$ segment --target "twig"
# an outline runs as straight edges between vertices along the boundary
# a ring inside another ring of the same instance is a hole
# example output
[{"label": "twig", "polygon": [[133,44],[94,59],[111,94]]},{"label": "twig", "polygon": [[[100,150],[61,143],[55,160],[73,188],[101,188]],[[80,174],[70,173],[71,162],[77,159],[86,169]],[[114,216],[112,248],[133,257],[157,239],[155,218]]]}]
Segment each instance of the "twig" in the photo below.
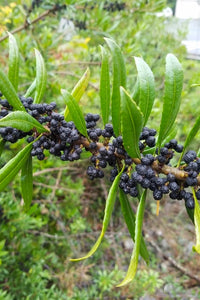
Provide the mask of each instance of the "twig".
[{"label": "twig", "polygon": [[73,167],[57,167],[53,168],[49,168],[33,173],[33,175],[34,177],[39,176],[43,174],[57,171],[64,170],[77,171],[77,168]]},{"label": "twig", "polygon": [[[47,10],[40,15],[32,21],[29,21],[26,17],[26,19],[23,25],[22,25],[15,29],[10,32],[13,34],[14,34],[28,28],[29,27],[35,23],[43,19],[51,13],[53,13],[57,11],[58,10],[58,6],[54,5],[51,9]],[[6,39],[7,39],[9,35],[7,33],[6,35],[0,38],[0,42],[1,42]]]},{"label": "twig", "polygon": [[156,250],[162,257],[170,262],[173,266],[184,274],[191,278],[192,279],[194,279],[200,286],[200,278],[193,274],[187,270],[182,266],[176,262],[173,258],[164,253],[164,252],[152,239],[148,239],[148,241],[152,246],[152,247],[156,249]]},{"label": "twig", "polygon": [[56,189],[54,190],[58,189],[62,189],[64,191],[71,192],[75,192],[78,190],[74,189],[71,189],[65,188],[61,186],[56,185],[54,186],[49,185],[42,183],[34,181],[33,180],[33,184],[37,186],[42,186],[40,187],[48,188],[53,190]]},{"label": "twig", "polygon": [[60,171],[58,172],[55,186],[53,186],[52,195],[51,193],[50,200],[52,201],[53,200],[55,196],[56,190],[60,188],[59,185],[61,178],[62,174],[62,170],[58,170]]},{"label": "twig", "polygon": [[[55,235],[48,234],[48,233],[35,230],[28,230],[27,232],[32,234],[39,235],[54,239],[66,239],[66,236],[60,236],[55,234]],[[99,231],[95,231],[91,232],[83,232],[74,234],[70,234],[70,237],[87,237],[93,238],[99,236],[101,232]],[[125,236],[129,236],[129,234],[128,233],[116,232],[109,233],[107,232],[105,236],[109,237],[109,238],[114,235],[114,236],[118,237]]]}]

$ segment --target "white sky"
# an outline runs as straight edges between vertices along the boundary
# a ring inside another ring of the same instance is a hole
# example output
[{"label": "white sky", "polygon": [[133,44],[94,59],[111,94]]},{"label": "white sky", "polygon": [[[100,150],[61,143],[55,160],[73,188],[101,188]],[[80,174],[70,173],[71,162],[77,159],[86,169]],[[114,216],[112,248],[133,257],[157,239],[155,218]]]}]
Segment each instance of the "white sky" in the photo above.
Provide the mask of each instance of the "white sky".
[{"label": "white sky", "polygon": [[175,14],[177,18],[187,19],[190,18],[195,19],[199,19],[200,17],[200,1],[196,0],[177,0],[176,7],[176,12]]}]

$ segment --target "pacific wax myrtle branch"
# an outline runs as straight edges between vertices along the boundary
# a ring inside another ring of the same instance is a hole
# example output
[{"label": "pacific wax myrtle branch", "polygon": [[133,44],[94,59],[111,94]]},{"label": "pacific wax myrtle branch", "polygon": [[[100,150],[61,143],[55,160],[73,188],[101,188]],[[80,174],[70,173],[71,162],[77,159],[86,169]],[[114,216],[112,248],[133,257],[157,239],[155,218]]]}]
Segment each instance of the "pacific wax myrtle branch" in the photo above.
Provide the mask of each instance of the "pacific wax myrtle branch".
[{"label": "pacific wax myrtle branch", "polygon": [[[171,140],[158,150],[156,149],[155,155],[149,153],[145,154],[145,148],[151,149],[155,148],[157,130],[144,127],[140,135],[139,146],[141,154],[141,159],[137,158],[131,158],[124,148],[122,136],[115,137],[112,124],[106,124],[104,129],[97,127],[97,123],[100,119],[100,115],[88,113],[85,117],[86,126],[89,139],[83,136],[77,129],[75,125],[72,121],[68,122],[64,120],[64,116],[56,112],[56,103],[52,103],[34,104],[31,97],[26,98],[19,96],[20,99],[27,112],[39,122],[49,129],[49,132],[45,132],[38,140],[39,133],[34,129],[28,132],[24,132],[11,127],[0,127],[0,134],[4,141],[15,143],[20,139],[29,136],[26,141],[29,143],[37,139],[33,144],[31,155],[36,157],[40,160],[45,159],[44,150],[48,150],[50,154],[59,157],[64,161],[74,161],[80,159],[83,149],[92,153],[90,159],[91,164],[86,171],[91,180],[104,177],[104,173],[103,169],[108,166],[112,167],[110,174],[110,181],[112,182],[120,171],[120,167],[124,162],[125,168],[120,178],[119,187],[126,193],[133,197],[138,197],[138,185],[145,189],[151,190],[155,200],[161,200],[164,194],[169,194],[170,199],[184,200],[187,208],[194,209],[194,201],[192,193],[188,189],[188,187],[194,187],[196,191],[196,197],[200,200],[200,189],[197,188],[200,184],[200,160],[197,156],[196,152],[191,150],[185,153],[183,157],[183,164],[178,167],[171,167],[170,162],[173,157],[175,152],[180,153],[183,151],[183,146],[179,145],[175,138]],[[1,107],[0,114],[0,119],[9,114],[12,110],[12,106],[8,103],[6,99],[2,99],[1,93],[0,103]]]}]

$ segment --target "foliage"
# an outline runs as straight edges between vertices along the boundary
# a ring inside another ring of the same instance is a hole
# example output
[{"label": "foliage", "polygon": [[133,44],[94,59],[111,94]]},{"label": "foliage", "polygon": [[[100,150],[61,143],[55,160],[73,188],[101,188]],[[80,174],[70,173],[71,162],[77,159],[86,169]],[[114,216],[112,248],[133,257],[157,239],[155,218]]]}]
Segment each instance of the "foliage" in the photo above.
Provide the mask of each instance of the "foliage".
[{"label": "foliage", "polygon": [[[75,116],[73,107],[78,110],[75,101],[84,107],[84,114],[91,110],[99,112],[99,96],[96,91],[99,80],[99,72],[100,52],[96,45],[101,44],[102,66],[100,80],[101,109],[104,126],[108,121],[116,124],[113,129],[117,135],[122,133],[125,149],[131,157],[140,158],[140,153],[137,142],[143,126],[147,123],[159,130],[158,118],[162,107],[162,87],[164,79],[163,61],[166,53],[172,52],[182,58],[186,51],[180,44],[182,32],[177,39],[167,28],[166,24],[169,20],[155,18],[154,13],[165,6],[165,1],[138,1],[132,4],[126,1],[126,10],[111,12],[106,10],[104,1],[99,5],[92,7],[86,0],[76,5],[70,1],[66,12],[59,11],[57,18],[53,18],[50,25],[47,17],[44,21],[36,23],[32,27],[20,32],[16,37],[20,43],[20,65],[19,78],[12,76],[12,72],[17,73],[13,63],[8,65],[9,81],[20,94],[26,97],[35,95],[35,102],[50,102],[50,99],[58,99],[58,107],[61,111],[65,111],[65,118],[72,119],[83,136],[88,137],[81,110]],[[66,296],[59,290],[57,279],[52,275],[60,266],[62,270],[64,259],[62,250],[68,248],[69,256],[73,255],[68,242],[60,242],[60,250],[52,245],[40,252],[46,242],[45,236],[34,241],[33,236],[28,236],[19,261],[26,260],[24,255],[36,245],[36,257],[31,258],[28,267],[32,268],[31,274],[24,269],[11,278],[19,288],[9,290],[13,297],[18,294],[21,286],[21,297],[26,297],[30,285],[33,295],[29,295],[30,299],[38,294],[38,299],[66,299]],[[27,219],[27,231],[40,231],[48,226],[52,234],[57,234],[57,229],[54,225],[57,214],[72,220],[68,227],[74,235],[81,230],[90,230],[90,226],[81,215],[79,194],[70,193],[69,198],[70,207],[63,205],[56,207],[56,200],[65,199],[66,195],[62,190],[57,189],[55,200],[51,209],[48,205],[48,210],[55,211],[53,223],[48,216],[38,228],[32,219],[34,226],[31,227]],[[92,274],[94,287],[80,292],[74,287],[71,297],[67,299],[81,299],[85,294],[85,299],[94,299],[94,297],[119,296],[120,292],[113,292],[112,287],[122,279],[122,274],[118,269],[113,271],[101,271]],[[68,42],[63,39],[65,33],[58,34],[55,29],[62,14],[73,20],[76,25],[76,36]],[[19,3],[11,16],[12,23],[6,25],[10,31],[24,22],[23,8],[27,12],[27,8],[31,4],[27,1],[27,7],[22,8]],[[163,127],[168,141],[173,137],[173,127],[179,107],[180,90],[175,101],[176,108],[171,124],[167,124],[168,115],[163,113]],[[142,245],[146,252],[146,246],[142,238],[140,247],[141,227],[139,233],[135,226],[131,229],[129,224],[130,220],[123,214],[133,241],[137,235],[137,259],[139,250],[142,257],[147,258],[142,251]],[[29,178],[22,186],[22,193],[27,209],[32,197],[26,197],[26,187],[32,185],[32,176],[27,176],[31,169],[24,164],[22,168],[22,178]],[[166,80],[164,103],[173,105],[171,97],[167,98],[168,93],[173,90],[170,81],[174,75],[181,89],[182,77],[176,75],[177,67],[173,76]],[[7,143],[3,155],[3,159],[11,156],[6,149],[10,148],[15,155],[21,147],[25,145],[25,139],[11,145]],[[86,71],[84,76],[80,66],[70,65],[76,59],[81,61],[86,59],[91,66],[91,72]],[[45,0],[42,5],[35,7],[28,16],[33,20],[48,8]],[[190,132],[183,151],[190,145],[198,131],[198,121]],[[138,115],[137,122],[132,122],[132,129],[139,129],[133,140],[129,128],[132,111]],[[3,241],[2,246],[3,255],[8,252],[8,266],[4,265],[10,271],[12,264],[15,266],[18,262],[13,260],[9,264],[11,249],[10,245],[8,251]],[[51,163],[57,164],[57,160],[49,162],[49,155],[46,151],[47,162],[34,162],[33,167],[48,168]],[[157,272],[152,275],[152,291],[149,287],[149,294],[153,293],[163,283],[158,280],[156,285]],[[36,186],[33,198],[37,191],[47,199],[49,194],[49,188],[44,188],[45,192]],[[40,208],[33,205],[30,210],[37,210],[30,217],[35,218],[35,213],[39,220],[42,215]],[[144,274],[144,285],[151,276],[151,271],[144,273],[139,271],[142,280]],[[22,220],[26,215],[20,208],[13,207],[9,210],[19,209],[17,219]],[[69,76],[72,69],[73,77],[66,82],[59,72]],[[41,51],[36,50],[37,68],[34,67],[33,46]],[[64,94],[69,96],[65,102],[63,97],[59,95],[60,88],[65,88]],[[68,177],[62,179],[68,188],[72,183]],[[164,136],[160,134],[158,146],[165,143]],[[0,287],[6,290],[6,273]],[[135,281],[136,286],[143,286],[139,279],[136,274]],[[122,80],[116,77],[119,75],[116,68],[121,68]],[[147,153],[155,154],[155,149],[146,148]],[[17,244],[22,248],[20,238],[23,234],[17,237]],[[131,224],[135,222],[135,215],[131,214]],[[115,115],[115,100],[118,104],[118,111]],[[118,117],[120,108],[123,112],[123,118]],[[136,67],[134,67],[132,55],[136,55],[135,59]],[[166,72],[165,78],[172,72],[172,68]],[[84,152],[82,158],[87,157],[89,152]],[[48,77],[46,90],[46,77],[45,64]],[[78,83],[74,76],[82,77]],[[9,57],[13,56],[17,61],[17,55],[12,53]],[[183,140],[188,131],[184,129]],[[7,241],[6,233],[1,239]],[[41,182],[44,186],[46,182],[40,177]],[[81,21],[85,25],[85,29],[81,28]],[[176,56],[170,55],[171,59],[176,60]],[[150,27],[155,29],[149,34]],[[8,101],[14,98],[8,95]],[[7,194],[3,194],[3,198],[7,199]],[[128,14],[132,9],[135,14]],[[31,86],[31,93],[26,89]],[[20,276],[23,280],[17,283]],[[8,193],[8,197],[12,199],[12,195]],[[137,287],[133,293],[137,295]],[[67,102],[70,107],[64,107]],[[14,127],[14,122],[8,125]],[[1,142],[2,149],[5,142]],[[9,244],[16,241],[9,240]],[[128,118],[129,107],[131,112]],[[129,143],[132,139],[132,148]],[[49,253],[56,252],[55,256]],[[67,75],[66,64],[69,71]],[[2,46],[7,45],[3,41]],[[110,80],[112,83],[110,91]],[[111,68],[111,59],[113,64]],[[182,166],[180,158],[179,163]]]},{"label": "foliage", "polygon": [[[83,147],[95,155],[100,154],[97,164],[95,159],[95,167],[89,167],[87,172],[91,179],[102,178],[104,174],[100,167],[100,162],[111,146],[116,148],[107,159],[108,163],[118,169],[108,195],[103,222],[102,231],[99,238],[87,255],[79,259],[71,259],[77,261],[90,257],[97,249],[101,243],[109,222],[114,206],[118,185],[126,194],[128,193],[134,197],[138,197],[139,202],[135,220],[135,233],[132,237],[135,243],[129,268],[124,279],[118,286],[122,286],[128,283],[135,277],[140,253],[142,253],[141,243],[142,227],[146,197],[148,188],[152,189],[154,200],[160,200],[165,193],[169,193],[172,199],[184,199],[187,210],[194,208],[194,220],[197,239],[197,244],[193,249],[199,253],[199,228],[200,216],[197,198],[199,198],[198,181],[198,159],[194,151],[189,151],[183,156],[184,151],[186,147],[179,146],[176,140],[172,139],[161,148],[167,137],[171,138],[170,134],[179,109],[183,78],[183,71],[175,55],[169,54],[166,59],[166,70],[165,93],[160,130],[157,142],[158,147],[156,151],[161,154],[154,157],[151,148],[155,147],[155,140],[154,136],[156,132],[144,127],[144,116],[147,123],[152,107],[152,99],[149,90],[153,89],[154,95],[154,84],[149,83],[148,88],[143,88],[141,82],[141,76],[145,82],[149,82],[149,73],[152,79],[151,71],[146,73],[138,69],[138,77],[137,88],[139,92],[139,98],[134,101],[121,84],[125,84],[125,80],[121,81],[125,76],[125,65],[119,48],[114,42],[106,40],[110,48],[115,70],[115,64],[119,64],[123,75],[119,78],[117,73],[113,72],[113,84],[114,88],[121,91],[121,97],[112,89],[111,113],[119,100],[120,113],[112,115],[112,122],[118,127],[106,124],[104,132],[99,133],[105,139],[103,144],[98,142],[97,133],[93,130],[93,136],[90,129],[95,127],[99,116],[88,114],[85,119],[76,99],[67,91],[62,91],[69,111],[70,116],[74,122],[65,122],[64,118],[52,112],[54,104],[41,106],[37,104],[44,92],[46,81],[46,75],[44,63],[40,53],[36,50],[36,82],[34,114],[35,118],[39,120],[38,113],[47,114],[48,122],[45,127],[40,125],[45,117],[38,123],[28,115],[33,112],[30,104],[22,102],[27,112],[19,111],[12,113],[1,111],[3,117],[1,121],[3,126],[2,136],[5,141],[9,139],[5,128],[16,127],[16,118],[23,122],[22,131],[30,131],[33,136],[32,141],[1,169],[0,185],[2,190],[8,185],[22,168],[22,178],[27,178],[27,185],[32,186],[34,177],[30,176],[31,169],[22,167],[28,162],[30,155],[34,156],[36,151],[39,161],[44,159],[43,151],[50,148],[50,153],[69,161],[79,159]],[[6,98],[2,104],[5,108],[13,104],[13,99],[6,87],[8,82],[12,88],[12,83],[2,72],[2,78],[6,78],[2,83],[1,89]],[[47,142],[48,136],[57,147],[61,145],[60,141],[55,144],[58,134],[60,134],[60,139],[65,141],[64,148],[55,149],[50,146],[46,147],[39,140]],[[174,154],[171,149],[182,153],[182,159],[175,168],[167,165]],[[27,209],[31,201],[30,197],[26,197],[27,189],[22,191]],[[156,184],[160,172],[167,175],[165,182],[160,178],[163,183]],[[191,142],[197,132],[196,123],[189,134]],[[147,144],[152,154],[140,156]],[[141,99],[146,99],[146,105],[150,107],[149,113],[144,115],[144,103]],[[113,144],[108,143],[112,135],[117,136],[122,131],[122,135],[113,140]],[[18,57],[18,52],[10,53],[15,61]],[[192,186],[193,195],[183,189]],[[129,179],[130,170],[136,165],[135,170]],[[152,172],[151,177],[145,177],[147,170]],[[92,142],[97,150],[97,154],[91,149]],[[134,181],[130,187],[127,185],[131,177]],[[155,186],[151,187],[152,178],[155,178]],[[120,145],[124,147],[123,153],[119,153]],[[12,108],[21,110],[22,104]],[[139,61],[143,68],[147,68],[145,63]],[[138,192],[138,183],[144,190]],[[186,163],[185,167],[178,168],[182,163]],[[26,184],[21,184],[22,189],[26,189]],[[77,85],[78,89],[82,90],[82,85]],[[172,116],[169,123],[169,111]],[[133,196],[131,186],[136,193]],[[8,67],[13,70],[13,63]],[[129,218],[124,220],[129,224]],[[31,151],[32,143],[35,148]],[[104,71],[100,74],[104,78]],[[60,120],[64,127],[60,127]],[[116,156],[118,160],[112,160]],[[65,151],[62,155],[60,150]],[[121,197],[122,202],[126,199]],[[139,140],[144,140],[143,144]]]}]

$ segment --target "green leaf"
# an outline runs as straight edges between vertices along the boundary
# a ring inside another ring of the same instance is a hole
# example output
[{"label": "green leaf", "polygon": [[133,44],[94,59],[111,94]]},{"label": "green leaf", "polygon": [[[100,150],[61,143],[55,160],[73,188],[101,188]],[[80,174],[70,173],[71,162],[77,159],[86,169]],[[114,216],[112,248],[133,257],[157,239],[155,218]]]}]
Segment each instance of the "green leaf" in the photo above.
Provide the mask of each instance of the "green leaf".
[{"label": "green leaf", "polygon": [[135,235],[135,243],[131,258],[130,264],[126,275],[124,279],[117,287],[119,287],[123,286],[127,284],[134,279],[137,269],[141,244],[142,231],[143,219],[145,206],[146,194],[147,191],[145,190],[142,195],[138,206],[136,216]]},{"label": "green leaf", "polygon": [[139,108],[136,104],[131,98],[130,96],[122,86],[121,89],[121,109],[122,135],[125,149],[131,158],[140,158],[139,142],[139,138],[142,130],[143,124],[143,117],[142,113]]},{"label": "green leaf", "polygon": [[33,178],[32,161],[32,157],[29,153],[29,155],[27,159],[22,167],[21,174],[21,189],[23,200],[24,200],[25,208],[26,212],[29,208],[32,200],[33,192]]},{"label": "green leaf", "polygon": [[81,134],[86,137],[88,136],[87,131],[85,120],[82,112],[77,102],[74,98],[69,92],[65,90],[61,90],[62,95],[65,102],[68,107],[72,120],[73,120],[76,127]]},{"label": "green leaf", "polygon": [[120,86],[126,88],[126,72],[124,59],[119,46],[111,39],[107,38],[105,38],[105,40],[107,44],[111,51],[113,64],[113,80],[111,102],[112,102],[111,107],[112,116],[112,120],[114,131],[116,136],[119,136],[121,131],[121,126],[120,119],[121,121],[120,114]]},{"label": "green leaf", "polygon": [[18,85],[19,67],[19,51],[17,43],[15,38],[12,34],[8,32],[9,38],[9,64],[8,77],[9,79],[16,91],[16,93],[18,89]]},{"label": "green leaf", "polygon": [[44,61],[42,56],[38,50],[36,49],[35,48],[36,64],[36,92],[35,94],[34,103],[40,103],[44,95],[46,88],[47,79],[47,75]]},{"label": "green leaf", "polygon": [[[127,196],[120,188],[120,201],[122,212],[128,228],[130,235],[134,242],[135,242],[135,215],[132,209]],[[149,263],[149,255],[144,239],[142,235],[141,237],[140,254],[146,262],[148,265]]]},{"label": "green leaf", "polygon": [[193,224],[194,224],[194,209],[188,209],[185,204],[186,211]]},{"label": "green leaf", "polygon": [[1,137],[0,142],[0,157],[4,149],[5,142]]},{"label": "green leaf", "polygon": [[100,46],[101,48],[102,61],[101,68],[100,87],[100,97],[101,107],[101,111],[103,122],[104,125],[108,123],[109,119],[110,109],[110,83],[109,66],[109,62],[108,55],[104,47]]},{"label": "green leaf", "polygon": [[13,108],[15,110],[26,111],[16,92],[14,87],[6,75],[0,69],[0,90],[5,98],[6,98],[9,103]]},{"label": "green leaf", "polygon": [[0,119],[0,127],[11,127],[27,132],[33,129],[34,128],[40,133],[47,131],[49,131],[43,127],[40,123],[26,112],[19,111],[15,111],[10,113],[6,116],[4,118]]},{"label": "green leaf", "polygon": [[110,219],[114,206],[115,201],[120,177],[124,169],[123,167],[121,171],[119,174],[118,174],[113,182],[111,187],[109,191],[108,197],[106,201],[105,211],[104,216],[102,230],[100,235],[98,239],[92,248],[88,253],[88,254],[83,257],[75,259],[69,259],[72,261],[78,261],[83,260],[88,258],[94,254],[101,243],[107,229]]},{"label": "green leaf", "polygon": [[139,90],[139,82],[138,77],[134,86],[133,92],[131,94],[131,98],[134,99],[135,102],[138,106],[139,102],[139,97],[140,99]]},{"label": "green leaf", "polygon": [[174,123],[180,107],[181,99],[181,95],[183,83],[183,71],[181,65],[176,57],[172,54],[168,54],[166,58],[166,65],[165,82],[165,86],[164,99],[162,116],[161,121],[159,134],[158,141],[158,146],[160,147],[162,142],[167,136]]},{"label": "green leaf", "polygon": [[195,123],[191,129],[185,141],[183,151],[181,154],[179,161],[179,165],[181,161],[185,151],[188,146],[194,138],[198,131],[200,127],[200,116],[196,119]]},{"label": "green leaf", "polygon": [[[77,83],[73,89],[71,93],[71,94],[75,99],[77,102],[78,104],[88,85],[90,76],[90,70],[88,67],[85,72],[81,78]],[[65,120],[68,120],[69,111],[67,106],[64,113]]]},{"label": "green leaf", "polygon": [[26,162],[32,149],[32,143],[29,144],[23,149],[19,152],[18,152],[16,156],[10,160],[8,162],[4,167],[0,169],[0,191],[2,191],[14,178],[20,170],[25,162]]},{"label": "green leaf", "polygon": [[193,246],[193,251],[198,252],[196,253],[200,254],[200,207],[197,199],[196,196],[194,188],[192,188],[194,201],[195,201],[194,216],[194,220],[196,236],[196,244],[197,245]]},{"label": "green leaf", "polygon": [[143,114],[144,118],[144,126],[147,122],[152,109],[155,97],[155,88],[154,77],[152,72],[150,68],[147,64],[142,58],[138,57],[134,57],[138,73],[137,81],[137,85],[136,86],[138,91],[136,92],[137,91],[134,92],[135,98],[133,98],[134,100],[139,106]]},{"label": "green leaf", "polygon": [[34,80],[26,92],[24,96],[26,98],[31,97],[35,91],[36,89],[36,79],[34,79]]}]

